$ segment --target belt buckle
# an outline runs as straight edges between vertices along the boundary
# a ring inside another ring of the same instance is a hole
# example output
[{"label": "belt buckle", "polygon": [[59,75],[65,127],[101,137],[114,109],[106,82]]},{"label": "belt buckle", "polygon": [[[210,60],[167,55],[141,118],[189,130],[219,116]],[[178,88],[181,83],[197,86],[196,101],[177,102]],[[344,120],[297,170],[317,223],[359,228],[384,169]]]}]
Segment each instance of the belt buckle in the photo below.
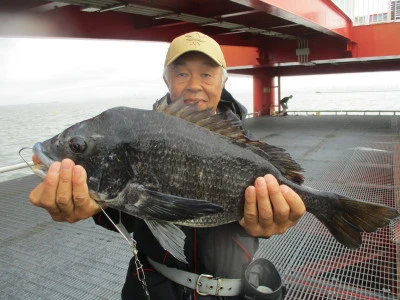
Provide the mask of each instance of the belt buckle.
[{"label": "belt buckle", "polygon": [[213,277],[212,275],[204,274],[200,274],[198,278],[197,277],[196,288],[196,293],[202,296],[210,295],[208,293],[204,293],[199,291],[199,287],[203,285],[202,284],[200,281],[202,277],[209,278],[207,279],[212,279]]}]

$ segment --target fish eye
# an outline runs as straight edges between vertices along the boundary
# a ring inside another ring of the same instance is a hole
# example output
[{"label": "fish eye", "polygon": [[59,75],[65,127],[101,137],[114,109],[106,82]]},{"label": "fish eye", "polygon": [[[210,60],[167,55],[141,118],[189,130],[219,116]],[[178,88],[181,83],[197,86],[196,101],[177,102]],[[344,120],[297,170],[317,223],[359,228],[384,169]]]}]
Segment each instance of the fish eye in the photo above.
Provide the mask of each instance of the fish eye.
[{"label": "fish eye", "polygon": [[86,150],[87,146],[87,145],[84,139],[80,137],[74,137],[69,141],[69,145],[72,151],[76,154],[80,154],[82,153]]}]

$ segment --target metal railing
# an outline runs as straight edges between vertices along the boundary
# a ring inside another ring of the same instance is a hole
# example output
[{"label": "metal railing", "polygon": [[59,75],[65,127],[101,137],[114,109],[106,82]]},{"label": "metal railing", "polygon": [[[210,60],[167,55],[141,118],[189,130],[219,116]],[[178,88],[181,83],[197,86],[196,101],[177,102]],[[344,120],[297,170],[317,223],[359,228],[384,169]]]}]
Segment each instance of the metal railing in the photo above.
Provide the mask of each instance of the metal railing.
[{"label": "metal railing", "polygon": [[[18,164],[12,165],[10,166],[0,167],[0,173],[3,173],[17,170],[25,168],[29,167],[28,166],[26,163],[20,163]],[[29,166],[34,166],[33,165],[33,161],[29,162]]]},{"label": "metal railing", "polygon": [[360,25],[364,25],[380,23],[384,23],[400,21],[400,0],[365,0],[361,1],[353,0],[332,0],[353,22],[354,26]]},{"label": "metal railing", "polygon": [[246,115],[246,119],[247,118],[257,117],[260,116],[260,112],[251,112],[253,113],[249,113]]},{"label": "metal railing", "polygon": [[297,110],[295,111],[287,111],[288,115],[321,115],[365,115],[363,116],[370,115],[379,115],[377,116],[386,115],[400,115],[400,111],[386,110]]},{"label": "metal railing", "polygon": [[[385,115],[394,115],[392,116],[400,115],[400,111],[388,110],[288,110],[287,113],[289,115],[318,115],[316,116],[325,115],[365,115],[363,116],[370,115],[379,115],[377,116]],[[253,112],[246,115],[247,118],[251,118],[260,116],[260,112]],[[275,112],[275,116],[279,115],[279,113]]]}]

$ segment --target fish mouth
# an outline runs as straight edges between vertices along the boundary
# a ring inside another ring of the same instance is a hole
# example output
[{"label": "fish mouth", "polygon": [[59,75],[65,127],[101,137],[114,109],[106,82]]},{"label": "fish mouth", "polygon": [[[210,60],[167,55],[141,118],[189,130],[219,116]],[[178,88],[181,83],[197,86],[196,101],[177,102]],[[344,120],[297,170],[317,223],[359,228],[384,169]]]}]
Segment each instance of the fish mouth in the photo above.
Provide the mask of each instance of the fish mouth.
[{"label": "fish mouth", "polygon": [[32,166],[32,171],[37,175],[42,178],[46,178],[47,172],[50,166],[54,161],[43,152],[43,148],[42,143],[39,142],[34,145],[32,150],[34,154],[39,161],[39,163],[35,163],[33,167]]},{"label": "fish mouth", "polygon": [[[33,173],[44,179],[46,177],[48,170],[50,166],[55,160],[52,159],[47,155],[43,152],[43,147],[42,143],[38,142],[33,146],[32,150],[38,161],[38,163],[36,160],[34,166],[30,169],[32,169]],[[91,198],[100,203],[106,203],[106,201],[102,199],[107,199],[107,196],[101,193],[95,191],[91,189],[89,189],[89,194]]]}]

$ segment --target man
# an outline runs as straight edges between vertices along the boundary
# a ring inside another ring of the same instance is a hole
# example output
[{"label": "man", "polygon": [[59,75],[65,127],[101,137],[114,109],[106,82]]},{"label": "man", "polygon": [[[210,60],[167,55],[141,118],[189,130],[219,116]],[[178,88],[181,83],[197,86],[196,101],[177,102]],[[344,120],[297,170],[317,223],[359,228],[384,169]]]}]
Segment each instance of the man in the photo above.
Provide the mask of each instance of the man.
[{"label": "man", "polygon": [[285,97],[282,99],[281,99],[280,103],[282,107],[283,111],[283,112],[287,112],[286,111],[288,108],[287,102],[294,96],[291,95],[286,97]]},{"label": "man", "polygon": [[[144,266],[147,285],[152,299],[241,299],[237,292],[225,297],[214,296],[215,291],[209,295],[203,291],[198,294],[190,279],[182,279],[186,273],[178,273],[184,270],[193,275],[200,274],[211,274],[216,277],[235,279],[240,277],[244,267],[249,263],[258,247],[258,237],[267,237],[282,233],[295,224],[305,211],[304,204],[296,193],[287,186],[280,186],[271,174],[256,179],[254,186],[249,186],[245,192],[245,201],[244,216],[242,220],[221,226],[208,228],[182,228],[186,235],[185,254],[189,264],[179,262],[161,247],[143,221],[123,213],[122,222],[133,235],[138,244],[139,257]],[[165,60],[164,79],[169,91],[166,96],[169,103],[183,97],[185,104],[197,102],[198,109],[211,108],[212,112],[223,113],[228,119],[236,114],[243,118],[242,106],[233,99],[220,99],[227,77],[225,60],[219,45],[213,39],[199,32],[192,32],[176,38],[171,44]],[[52,164],[44,181],[31,192],[30,201],[35,205],[46,209],[55,221],[75,222],[92,216],[97,224],[112,229],[112,225],[100,210],[96,202],[89,196],[86,181],[86,172],[81,166],[77,166],[69,159]],[[122,293],[122,299],[146,299],[140,283],[133,259],[129,267],[125,284]],[[120,213],[113,209],[107,208],[106,213],[118,223]],[[174,272],[178,278],[172,280],[165,278]],[[166,269],[167,275],[163,277],[160,265]]]}]

